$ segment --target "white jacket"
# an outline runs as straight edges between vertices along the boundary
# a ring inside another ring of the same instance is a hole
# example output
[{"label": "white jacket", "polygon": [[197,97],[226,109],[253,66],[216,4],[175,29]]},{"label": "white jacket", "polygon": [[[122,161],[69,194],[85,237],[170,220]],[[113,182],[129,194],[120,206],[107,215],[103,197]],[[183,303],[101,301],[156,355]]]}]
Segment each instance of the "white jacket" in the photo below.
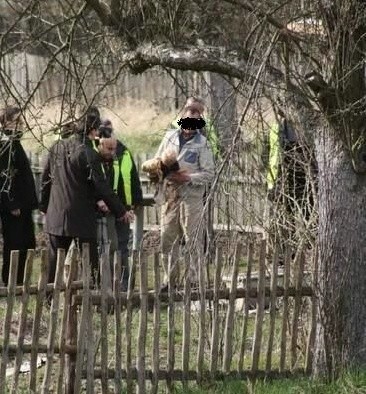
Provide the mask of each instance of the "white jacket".
[{"label": "white jacket", "polygon": [[159,147],[155,157],[161,157],[162,153],[167,149],[176,151],[180,168],[185,170],[191,175],[191,184],[194,186],[205,185],[211,182],[214,177],[215,172],[215,168],[213,154],[205,137],[198,131],[193,138],[185,143],[180,152],[179,149],[179,135],[182,129],[177,129],[175,130],[169,130],[165,135]]}]

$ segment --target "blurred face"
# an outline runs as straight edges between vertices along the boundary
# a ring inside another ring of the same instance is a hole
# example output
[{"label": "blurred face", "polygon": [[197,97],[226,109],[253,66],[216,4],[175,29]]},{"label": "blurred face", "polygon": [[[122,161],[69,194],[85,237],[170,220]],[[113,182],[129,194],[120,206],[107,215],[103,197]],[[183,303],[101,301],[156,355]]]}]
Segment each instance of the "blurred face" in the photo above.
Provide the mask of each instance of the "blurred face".
[{"label": "blurred face", "polygon": [[[185,118],[193,118],[198,119],[201,117],[199,113],[194,111],[186,111],[183,116]],[[195,129],[183,129],[182,127],[183,135],[184,137],[189,138],[197,132],[197,130]]]},{"label": "blurred face", "polygon": [[109,161],[113,159],[115,155],[117,146],[117,140],[113,138],[101,138],[98,147],[99,152],[103,159]]}]

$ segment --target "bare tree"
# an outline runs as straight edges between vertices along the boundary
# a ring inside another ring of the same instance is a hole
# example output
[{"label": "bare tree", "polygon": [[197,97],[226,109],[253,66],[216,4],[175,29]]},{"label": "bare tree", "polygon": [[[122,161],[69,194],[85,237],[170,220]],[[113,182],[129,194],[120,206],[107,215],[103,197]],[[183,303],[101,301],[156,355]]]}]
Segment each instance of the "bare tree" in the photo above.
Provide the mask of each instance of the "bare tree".
[{"label": "bare tree", "polygon": [[[366,362],[366,309],[364,301],[366,294],[365,238],[366,230],[365,194],[366,189],[365,104],[365,81],[364,58],[365,52],[366,10],[361,0],[277,1],[226,0],[222,1],[183,0],[147,0],[140,2],[130,0],[40,1],[35,0],[19,1],[1,1],[1,6],[12,18],[3,19],[1,50],[3,56],[20,51],[42,52],[50,58],[37,84],[27,87],[27,95],[22,95],[12,84],[3,66],[0,71],[4,94],[33,111],[32,97],[53,67],[63,73],[64,90],[59,97],[65,97],[71,113],[76,101],[92,102],[83,82],[88,74],[96,71],[103,73],[102,63],[109,59],[119,60],[119,70],[128,69],[134,73],[141,73],[155,66],[179,70],[210,71],[227,77],[240,91],[244,103],[240,127],[250,115],[250,104],[269,97],[275,104],[279,100],[306,140],[311,142],[315,148],[319,172],[318,181],[319,229],[318,233],[320,280],[319,298],[320,302],[315,371],[336,372],[347,366],[363,366]],[[240,160],[237,141],[242,130],[239,126],[233,134],[226,161],[235,161],[235,148]],[[78,55],[85,52],[87,60],[82,64]],[[108,84],[113,83],[115,76],[108,75]],[[224,163],[218,172],[222,174],[225,167]]]}]

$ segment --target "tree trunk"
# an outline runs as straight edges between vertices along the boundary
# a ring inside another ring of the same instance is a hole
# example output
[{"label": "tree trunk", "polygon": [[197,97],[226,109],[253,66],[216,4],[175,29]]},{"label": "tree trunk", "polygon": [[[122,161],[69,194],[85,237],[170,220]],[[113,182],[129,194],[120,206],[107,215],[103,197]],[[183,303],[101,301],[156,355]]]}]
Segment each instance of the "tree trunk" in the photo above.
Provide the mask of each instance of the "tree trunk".
[{"label": "tree trunk", "polygon": [[320,278],[319,283],[319,308],[314,366],[315,375],[327,373],[329,377],[334,377],[344,368],[366,366],[366,206],[366,177],[355,173],[352,168],[352,164],[350,156],[337,137],[334,130],[323,129],[316,138],[316,152],[319,169],[319,233],[318,237]]}]

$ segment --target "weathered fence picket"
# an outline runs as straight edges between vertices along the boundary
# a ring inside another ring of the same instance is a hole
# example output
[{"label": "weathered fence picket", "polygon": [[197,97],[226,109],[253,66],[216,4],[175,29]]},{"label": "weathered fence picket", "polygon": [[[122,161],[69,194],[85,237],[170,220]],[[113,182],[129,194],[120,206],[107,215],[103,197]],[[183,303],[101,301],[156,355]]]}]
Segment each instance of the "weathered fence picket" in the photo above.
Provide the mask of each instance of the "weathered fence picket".
[{"label": "weathered fence picket", "polygon": [[219,296],[218,296],[221,285],[222,262],[223,256],[222,249],[217,248],[215,255],[215,268],[214,283],[213,287],[214,291],[213,306],[212,304],[213,310],[212,329],[211,342],[210,365],[210,370],[212,377],[216,375],[218,365],[219,341],[219,318],[220,320],[219,311]]},{"label": "weathered fence picket", "polygon": [[118,393],[122,392],[122,356],[121,352],[122,346],[122,333],[121,310],[121,280],[122,276],[121,263],[121,256],[120,252],[117,252],[114,257],[113,266],[113,294],[115,302],[114,304],[115,318],[115,375],[114,382],[115,392]]},{"label": "weathered fence picket", "polygon": [[46,294],[46,290],[48,273],[48,255],[47,251],[43,250],[41,252],[41,267],[39,280],[38,285],[38,291],[36,297],[36,305],[34,313],[33,321],[32,336],[31,351],[30,370],[30,380],[29,387],[31,391],[36,392],[37,384],[36,378],[37,376],[37,365],[40,330],[41,317],[43,308],[43,302],[45,298]]},{"label": "weathered fence picket", "polygon": [[[244,359],[246,347],[247,335],[248,328],[249,314],[250,301],[249,297],[245,297],[243,322],[241,333],[241,342],[239,358],[238,366],[238,370],[239,374],[243,372],[244,366]],[[245,287],[249,292],[252,285],[251,277],[253,261],[253,256],[254,250],[252,241],[251,240],[248,247],[247,262],[247,266],[245,282]]]},{"label": "weathered fence picket", "polygon": [[22,350],[25,337],[26,322],[28,311],[29,294],[29,290],[34,259],[34,251],[30,249],[27,253],[24,275],[23,292],[21,300],[21,306],[20,321],[18,330],[17,345],[17,349],[15,359],[14,374],[11,392],[15,394],[18,392],[18,385],[20,369],[22,361],[23,354],[23,350]]},{"label": "weathered fence picket", "polygon": [[[161,305],[159,297],[155,297],[153,307],[153,334],[152,357],[152,385],[151,390],[152,394],[156,394],[158,392],[158,388],[159,382],[158,375],[160,367],[160,353],[159,349],[160,341],[160,319]],[[160,263],[159,254],[155,252],[154,255],[154,290],[155,294],[160,294]]]},{"label": "weathered fence picket", "polygon": [[0,394],[2,394],[6,392],[5,384],[6,380],[6,369],[8,364],[9,358],[9,349],[10,337],[11,321],[15,300],[15,291],[17,276],[17,271],[19,256],[19,251],[12,251],[11,254],[10,267],[8,283],[7,289],[8,287],[7,305],[3,328],[3,345],[1,357],[0,372]]}]

